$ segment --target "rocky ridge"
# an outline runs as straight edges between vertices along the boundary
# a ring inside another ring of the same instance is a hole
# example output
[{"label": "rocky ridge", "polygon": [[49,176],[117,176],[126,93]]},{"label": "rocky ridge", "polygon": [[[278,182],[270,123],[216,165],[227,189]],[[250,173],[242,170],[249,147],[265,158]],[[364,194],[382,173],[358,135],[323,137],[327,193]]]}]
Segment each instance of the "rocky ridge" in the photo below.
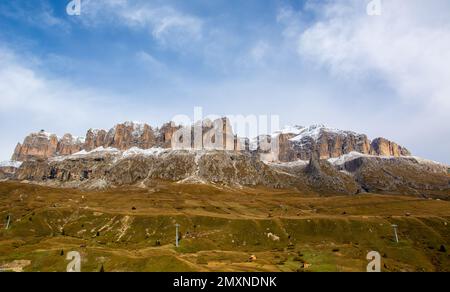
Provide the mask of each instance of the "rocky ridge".
[{"label": "rocky ridge", "polygon": [[321,160],[316,154],[308,161],[298,161],[286,163],[280,162],[274,163],[261,161],[257,153],[228,151],[204,150],[178,150],[155,148],[145,150],[134,148],[123,151],[112,148],[99,148],[89,152],[83,151],[74,155],[57,157],[46,160],[32,160],[24,162],[14,175],[13,180],[26,181],[58,187],[95,188],[104,188],[130,186],[143,187],[151,187],[159,181],[167,181],[182,184],[205,184],[236,188],[264,186],[270,188],[295,188],[307,193],[325,195],[353,195],[366,192],[402,194],[450,199],[450,178],[446,173],[446,167],[440,164],[412,157],[381,157],[354,152],[335,159]]},{"label": "rocky ridge", "polygon": [[[248,139],[236,137],[226,118],[215,121],[203,122],[187,128],[166,124],[160,128],[154,129],[145,124],[131,123],[120,124],[110,130],[89,130],[85,138],[77,138],[67,133],[60,139],[43,131],[29,136],[17,146],[13,158],[24,162],[0,166],[0,179],[10,179],[63,187],[90,188],[105,188],[129,185],[141,187],[147,187],[160,180],[181,183],[209,184],[239,188],[261,186],[272,188],[297,188],[306,193],[317,193],[323,195],[341,194],[350,195],[366,192],[410,194],[420,196],[437,196],[445,199],[450,198],[450,183],[447,166],[410,156],[410,152],[392,141],[381,138],[370,141],[366,135],[332,129],[320,126],[286,128],[269,136],[259,137],[251,144]],[[278,142],[279,159],[274,159],[272,153],[265,151],[261,145]],[[189,138],[186,149],[173,148],[173,141],[184,140],[187,135]],[[220,150],[211,146],[220,141]],[[191,129],[201,129],[200,136]]]},{"label": "rocky ridge", "polygon": [[[185,135],[189,135],[191,139],[184,147],[199,150],[227,150],[257,152],[263,160],[289,162],[300,160],[308,160],[317,154],[320,159],[336,158],[349,153],[354,152],[371,155],[400,157],[412,155],[407,149],[393,142],[383,138],[376,138],[371,142],[366,135],[352,132],[333,129],[320,125],[305,127],[289,127],[270,136],[260,136],[250,143],[248,138],[240,138],[235,135],[228,119],[224,118],[214,121],[206,120],[189,128],[185,128]],[[126,150],[136,147],[143,149],[160,148],[171,149],[175,140],[183,138],[179,134],[183,128],[172,123],[168,123],[159,128],[154,129],[147,124],[132,122],[126,122],[108,130],[91,129],[87,131],[85,138],[74,137],[70,134],[66,134],[61,138],[43,131],[31,134],[16,146],[12,159],[16,161],[24,161],[46,159],[53,157],[71,155],[81,151],[91,151],[100,147]],[[277,147],[264,147],[274,142]],[[195,134],[198,128],[201,135]]]},{"label": "rocky ridge", "polygon": [[404,156],[410,156],[411,154],[406,148],[384,138],[377,138],[370,142],[366,134],[360,134],[350,131],[344,131],[336,129],[328,128],[322,125],[315,125],[308,127],[289,127],[276,133],[271,138],[279,138],[280,151],[279,160],[286,162],[300,160],[310,160],[314,155],[318,155],[319,159],[323,159],[336,158],[349,153],[354,152],[370,155],[399,157]]}]

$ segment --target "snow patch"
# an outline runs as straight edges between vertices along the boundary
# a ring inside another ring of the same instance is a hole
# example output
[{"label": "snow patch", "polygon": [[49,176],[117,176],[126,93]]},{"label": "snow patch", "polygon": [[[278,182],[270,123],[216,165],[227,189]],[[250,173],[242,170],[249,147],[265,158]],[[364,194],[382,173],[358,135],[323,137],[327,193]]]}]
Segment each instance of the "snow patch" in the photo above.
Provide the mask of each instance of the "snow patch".
[{"label": "snow patch", "polygon": [[70,156],[80,156],[92,154],[97,153],[118,153],[121,151],[119,150],[111,147],[105,148],[102,146],[88,152],[84,150],[83,150],[72,155]]},{"label": "snow patch", "polygon": [[134,147],[127,150],[122,153],[122,158],[126,158],[132,156],[159,156],[159,155],[168,151],[167,149],[159,148],[142,149],[137,147]]},{"label": "snow patch", "polygon": [[22,164],[22,162],[18,161],[2,161],[4,162],[0,162],[0,167],[5,167],[20,168],[20,167]]},{"label": "snow patch", "polygon": [[328,159],[328,162],[336,166],[341,166],[348,162],[358,158],[364,157],[368,158],[387,159],[407,159],[416,161],[418,164],[425,165],[434,165],[446,167],[447,166],[443,164],[435,161],[429,160],[414,156],[403,156],[399,157],[389,156],[380,156],[364,154],[357,152],[352,152],[341,156],[337,158],[332,158]]},{"label": "snow patch", "polygon": [[78,137],[74,136],[73,139],[73,143],[76,144],[84,144],[86,139],[84,138],[86,137]]},{"label": "snow patch", "polygon": [[282,129],[278,131],[274,132],[274,135],[272,136],[277,136],[280,134],[285,134],[300,135],[305,128],[306,127],[296,125],[294,126],[286,126]]},{"label": "snow patch", "polygon": [[106,148],[102,147],[99,147],[91,151],[82,150],[78,152],[71,155],[65,156],[59,156],[48,159],[51,161],[57,161],[59,162],[72,159],[77,159],[90,156],[90,155],[103,154],[118,154],[122,153],[121,151],[115,148],[110,147]]},{"label": "snow patch", "polygon": [[289,140],[295,142],[299,142],[303,140],[303,139],[307,137],[311,138],[316,141],[321,137],[322,133],[326,132],[327,133],[331,133],[339,135],[345,135],[343,136],[353,135],[357,136],[358,134],[354,132],[349,131],[345,131],[333,128],[329,128],[323,125],[312,125],[312,126],[305,128],[299,129],[299,134],[295,137]]},{"label": "snow patch", "polygon": [[265,162],[263,161],[265,164],[275,166],[290,167],[307,166],[309,163],[309,161],[301,160],[296,160],[298,161],[288,162]]},{"label": "snow patch", "polygon": [[133,129],[132,136],[136,138],[140,137],[144,134],[144,130],[146,125],[145,123],[139,122],[133,121],[135,122],[128,121],[123,124],[127,127],[132,127]]},{"label": "snow patch", "polygon": [[332,158],[328,159],[328,162],[336,166],[340,166],[343,165],[348,162],[361,157],[383,158],[387,158],[389,157],[378,156],[368,155],[357,152],[350,152],[350,153],[343,155],[337,158]]},{"label": "snow patch", "polygon": [[55,134],[47,132],[43,130],[42,130],[37,133],[37,134],[39,137],[43,137],[47,139],[48,140],[49,140],[53,137],[56,137],[59,141],[60,139],[60,137],[59,137]]},{"label": "snow patch", "polygon": [[406,158],[411,158],[415,160],[420,164],[430,165],[429,164],[435,165],[439,165],[445,167],[450,168],[450,166],[444,164],[431,160],[430,160],[415,156],[409,156]]}]

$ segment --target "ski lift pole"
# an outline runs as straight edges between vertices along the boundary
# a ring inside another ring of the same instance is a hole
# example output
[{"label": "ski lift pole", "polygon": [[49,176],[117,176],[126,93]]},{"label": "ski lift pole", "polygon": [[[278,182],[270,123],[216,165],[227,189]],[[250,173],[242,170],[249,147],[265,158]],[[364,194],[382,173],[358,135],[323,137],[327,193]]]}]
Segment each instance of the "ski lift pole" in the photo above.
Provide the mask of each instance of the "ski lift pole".
[{"label": "ski lift pole", "polygon": [[392,225],[392,226],[394,230],[394,234],[396,243],[399,243],[398,232],[397,233],[398,227],[398,225]]},{"label": "ski lift pole", "polygon": [[9,214],[7,217],[7,221],[5,229],[8,230],[9,228],[11,217]]},{"label": "ski lift pole", "polygon": [[179,229],[180,225],[178,224],[176,224],[176,246],[178,249],[179,245]]}]

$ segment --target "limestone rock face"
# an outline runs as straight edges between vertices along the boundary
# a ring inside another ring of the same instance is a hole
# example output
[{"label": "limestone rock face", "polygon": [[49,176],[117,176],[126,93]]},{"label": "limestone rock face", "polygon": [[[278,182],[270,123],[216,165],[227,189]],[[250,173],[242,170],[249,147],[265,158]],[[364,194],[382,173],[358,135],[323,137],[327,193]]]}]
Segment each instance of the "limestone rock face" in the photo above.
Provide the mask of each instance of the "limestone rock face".
[{"label": "limestone rock face", "polygon": [[71,155],[78,152],[82,150],[84,146],[84,139],[82,138],[73,137],[71,134],[65,134],[62,139],[58,142],[57,153],[59,155],[65,156],[67,155]]},{"label": "limestone rock face", "polygon": [[410,156],[411,154],[407,149],[395,143],[383,138],[378,138],[371,142],[371,155],[388,156],[398,157],[403,156]]},{"label": "limestone rock face", "polygon": [[352,195],[356,194],[360,192],[360,187],[356,181],[350,176],[340,172],[336,169],[329,163],[325,160],[320,160],[317,154],[313,154],[307,167],[305,168],[304,173],[307,179],[307,183],[311,188],[324,194],[341,194]]},{"label": "limestone rock face", "polygon": [[10,162],[3,163],[5,162],[0,162],[0,180],[12,178],[14,176],[21,164],[13,161],[10,161]]},{"label": "limestone rock face", "polygon": [[106,143],[106,137],[108,134],[105,130],[91,129],[87,131],[85,142],[83,149],[87,151],[91,151],[99,147],[103,147]]},{"label": "limestone rock face", "polygon": [[[136,123],[128,122],[129,123],[120,124],[116,125],[112,141],[107,140],[104,146],[105,148],[110,147],[115,148],[121,150],[125,150],[129,149],[133,147],[137,147],[143,149],[148,149],[156,145],[156,140],[155,135],[153,129],[149,125],[145,124]],[[112,136],[109,133],[108,136]]]},{"label": "limestone rock face", "polygon": [[58,137],[55,135],[49,134],[42,130],[41,132],[31,134],[25,138],[23,144],[18,144],[12,157],[12,160],[17,161],[25,161],[33,159],[46,159],[54,156],[57,154],[58,142]]},{"label": "limestone rock face", "polygon": [[334,129],[330,129],[320,125],[303,129],[299,135],[289,140],[293,152],[297,159],[306,160],[312,159],[313,153],[318,155],[319,159],[324,159],[335,158],[354,151],[369,155],[370,149],[370,142],[366,135],[356,133],[348,131],[342,131]]},{"label": "limestone rock face", "polygon": [[130,122],[119,124],[108,131],[91,129],[87,131],[85,138],[77,138],[68,133],[60,139],[43,131],[28,136],[23,143],[17,145],[12,160],[24,161],[71,155],[83,150],[89,152],[101,147],[122,150],[127,150],[136,147],[141,149],[160,148],[168,149],[223,150],[241,152],[257,153],[263,161],[272,161],[291,162],[299,160],[309,161],[315,153],[321,159],[336,158],[352,152],[382,156],[390,156],[397,157],[410,155],[409,151],[395,143],[382,138],[378,138],[371,142],[366,135],[352,132],[328,128],[320,125],[305,127],[296,126],[277,132],[272,135],[260,135],[251,144],[249,139],[237,137],[234,133],[229,119],[223,118],[214,121],[205,120],[188,127],[177,126],[173,123],[166,123],[160,128],[154,130],[151,126],[142,123]]},{"label": "limestone rock face", "polygon": [[121,150],[126,150],[135,147],[143,149],[148,149],[154,147],[156,144],[156,139],[154,131],[149,125],[145,124],[130,122],[125,123],[116,125],[116,126],[107,132],[104,130],[96,130],[90,129],[87,133],[83,150],[90,151],[100,147],[107,148],[115,148]]},{"label": "limestone rock face", "polygon": [[310,160],[314,154],[318,155],[319,159],[323,159],[336,158],[352,152],[358,152],[362,154],[366,154],[381,155],[397,157],[410,155],[409,151],[395,143],[382,138],[378,138],[371,142],[366,135],[353,132],[327,128],[321,125],[317,125],[306,128],[298,127],[289,132],[283,131],[277,135],[279,142],[279,152],[280,150],[279,160],[283,162],[289,162],[297,160]]},{"label": "limestone rock face", "polygon": [[176,126],[174,123],[170,122],[165,124],[158,130],[158,134],[156,138],[157,139],[157,143],[160,147],[165,148],[171,148],[172,142],[172,138],[176,131],[177,131],[182,127],[180,126]]},{"label": "limestone rock face", "polygon": [[18,161],[19,159],[20,154],[22,146],[22,144],[20,143],[18,143],[15,148],[11,159],[14,161]]},{"label": "limestone rock face", "polygon": [[307,155],[296,153],[295,149],[295,145],[289,140],[294,139],[296,135],[291,133],[283,133],[278,136],[279,150],[279,160],[285,162],[291,162],[296,160],[302,157],[306,158]]},{"label": "limestone rock face", "polygon": [[13,175],[13,179],[33,181],[51,186],[80,188],[126,186],[132,185],[141,187],[152,186],[160,180],[181,183],[222,185],[240,188],[244,186],[252,187],[261,186],[272,188],[296,188],[305,193],[319,194],[323,196],[332,195],[353,195],[363,192],[405,194],[450,199],[450,180],[444,168],[434,163],[419,161],[412,157],[381,157],[366,155],[356,156],[339,163],[319,159],[315,153],[309,162],[300,161],[288,163],[263,163],[256,154],[228,151],[202,151],[161,149],[157,152],[140,150],[120,151],[101,151],[54,158],[47,160],[25,161]]},{"label": "limestone rock face", "polygon": [[123,151],[111,152],[98,152],[81,155],[69,156],[63,159],[57,158],[44,161],[28,161],[23,163],[16,174],[16,179],[34,181],[56,185],[60,184],[72,187],[82,187],[86,184],[102,181],[111,186],[118,186],[136,184],[144,185],[159,180],[190,183],[194,182],[211,183],[225,185],[246,185],[251,186],[262,185],[276,188],[285,187],[296,184],[296,178],[274,170],[249,153],[238,153],[231,151],[204,151],[200,152],[180,150],[165,150],[159,153],[149,155],[145,154],[125,155]]},{"label": "limestone rock face", "polygon": [[450,179],[446,172],[446,166],[429,161],[421,161],[413,157],[384,157],[368,156],[370,157],[361,156],[349,160],[342,164],[338,165],[338,169],[346,172],[352,175],[365,191],[375,193],[386,193],[405,194],[422,196],[427,195],[432,195],[437,198],[450,199]]}]

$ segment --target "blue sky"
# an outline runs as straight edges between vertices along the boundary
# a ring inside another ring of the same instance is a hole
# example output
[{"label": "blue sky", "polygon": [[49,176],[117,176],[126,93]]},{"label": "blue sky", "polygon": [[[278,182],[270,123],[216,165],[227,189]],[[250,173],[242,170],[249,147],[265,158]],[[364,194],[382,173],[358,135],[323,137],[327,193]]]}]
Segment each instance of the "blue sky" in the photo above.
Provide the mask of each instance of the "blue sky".
[{"label": "blue sky", "polygon": [[445,0],[381,0],[381,16],[368,16],[365,9],[370,0],[323,1],[319,0],[181,0],[177,1],[111,0],[81,0],[81,16],[68,16],[65,9],[70,0],[18,0],[0,2],[0,128],[2,135],[0,142],[0,160],[9,159],[14,147],[26,134],[42,129],[62,135],[67,132],[82,136],[88,128],[110,128],[116,123],[128,120],[139,120],[157,126],[179,114],[192,115],[195,106],[203,107],[205,114],[229,115],[280,115],[282,124],[319,124],[366,133],[372,138],[382,136],[397,141],[419,156],[450,163],[450,128],[447,115],[450,108],[450,3]]}]

